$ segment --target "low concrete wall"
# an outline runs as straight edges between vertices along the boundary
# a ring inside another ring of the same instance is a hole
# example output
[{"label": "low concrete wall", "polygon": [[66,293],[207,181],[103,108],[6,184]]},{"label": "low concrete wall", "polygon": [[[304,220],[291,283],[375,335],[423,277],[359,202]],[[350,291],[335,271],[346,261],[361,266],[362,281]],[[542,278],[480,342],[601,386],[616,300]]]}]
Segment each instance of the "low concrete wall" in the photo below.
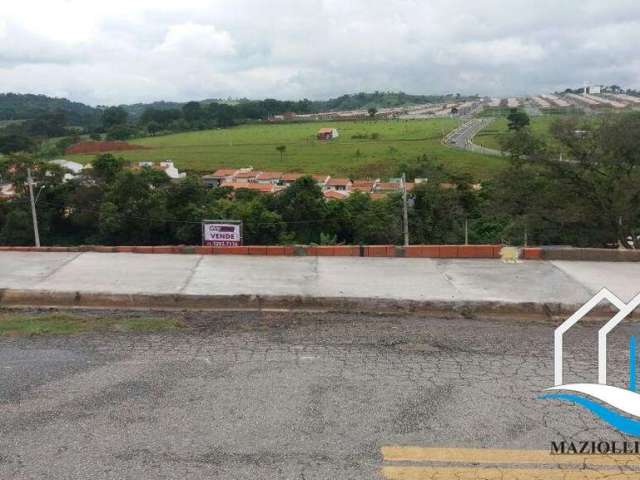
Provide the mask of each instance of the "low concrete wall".
[{"label": "low concrete wall", "polygon": [[622,262],[640,262],[640,250],[597,249],[595,248],[555,248],[536,247],[532,248],[522,248],[520,258],[528,260],[550,260],[567,261]]},{"label": "low concrete wall", "polygon": [[[47,247],[15,246],[0,246],[0,251],[33,252],[88,252],[113,253],[170,254],[229,255],[297,256],[394,257],[419,258],[500,258],[501,245],[412,245],[407,247],[391,245],[362,245],[311,246],[301,245],[221,247],[191,246],[93,246],[85,245],[68,247],[54,246]],[[597,249],[593,248],[562,248],[526,247],[520,249],[519,258],[523,260],[545,260],[631,262],[640,262],[640,250]]]},{"label": "low concrete wall", "polygon": [[57,246],[47,247],[0,247],[0,251],[37,252],[90,252],[113,253],[168,254],[227,255],[299,256],[350,256],[373,257],[410,257],[433,258],[500,258],[501,245],[414,245],[407,247],[388,245],[374,245],[352,246],[343,245],[331,246],[251,246],[229,247],[185,246],[91,246],[61,247]]}]

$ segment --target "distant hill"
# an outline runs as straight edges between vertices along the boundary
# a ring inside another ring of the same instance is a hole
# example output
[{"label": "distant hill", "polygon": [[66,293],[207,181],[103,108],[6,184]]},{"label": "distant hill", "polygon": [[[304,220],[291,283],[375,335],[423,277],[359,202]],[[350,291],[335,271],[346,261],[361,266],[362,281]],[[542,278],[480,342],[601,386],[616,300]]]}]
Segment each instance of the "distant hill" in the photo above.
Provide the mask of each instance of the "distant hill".
[{"label": "distant hill", "polygon": [[140,117],[147,108],[151,108],[159,110],[166,110],[181,109],[185,103],[179,102],[175,102],[158,101],[150,103],[139,103],[127,105],[123,104],[118,106],[126,110],[130,117],[136,118]]},{"label": "distant hill", "polygon": [[[272,100],[258,101],[247,99],[206,99],[199,102],[203,105],[213,103],[222,103],[235,106],[262,103],[269,104],[268,112],[275,113],[280,110],[301,113],[315,113],[327,111],[393,107],[408,105],[437,103],[478,97],[463,97],[451,95],[413,95],[400,92],[378,92],[368,93],[360,93],[343,95],[332,99],[316,101],[278,101]],[[5,93],[0,95],[0,121],[30,120],[47,113],[62,111],[66,114],[68,125],[91,127],[100,123],[101,112],[105,107],[92,107],[79,102],[74,102],[64,98],[56,98],[43,95]],[[139,103],[119,106],[128,112],[130,120],[137,121],[146,109],[167,110],[181,109],[187,102],[156,101],[151,103]]]},{"label": "distant hill", "polygon": [[312,108],[318,112],[334,110],[350,110],[374,108],[397,107],[408,105],[439,103],[450,101],[455,98],[460,99],[472,98],[476,99],[478,97],[459,97],[452,95],[413,95],[400,92],[382,92],[366,93],[362,92],[355,94],[349,94],[324,101],[316,101],[312,102]]},{"label": "distant hill", "polygon": [[[305,106],[305,111],[295,113],[316,113],[335,110],[350,110],[374,108],[397,107],[408,105],[414,105],[447,102],[456,99],[463,100],[468,98],[477,100],[478,96],[468,97],[457,97],[453,94],[443,95],[413,95],[402,92],[377,92],[369,93],[361,92],[353,94],[347,94],[327,100],[307,101],[280,101],[280,103],[290,103],[294,111],[296,104]],[[146,108],[154,108],[159,110],[180,109],[186,102],[171,102],[159,101],[151,103],[141,103],[130,105],[121,105],[130,115],[136,118],[140,116]],[[246,98],[240,99],[207,99],[199,101],[202,105],[213,103],[222,103],[230,105],[239,105],[253,103],[257,101]]]},{"label": "distant hill", "polygon": [[[159,110],[168,110],[181,109],[187,102],[180,102],[156,101],[155,102],[147,103],[124,104],[118,105],[126,111],[132,119],[138,119],[144,112],[148,108]],[[239,102],[235,100],[211,99],[206,99],[198,102],[204,105],[212,103],[236,104]]]},{"label": "distant hill", "polygon": [[35,118],[47,113],[63,111],[65,113],[68,123],[72,125],[87,126],[97,123],[100,117],[100,112],[98,109],[91,107],[79,102],[74,102],[64,98],[56,98],[43,95],[25,94],[5,93],[0,95],[0,121],[15,120],[27,120]]}]

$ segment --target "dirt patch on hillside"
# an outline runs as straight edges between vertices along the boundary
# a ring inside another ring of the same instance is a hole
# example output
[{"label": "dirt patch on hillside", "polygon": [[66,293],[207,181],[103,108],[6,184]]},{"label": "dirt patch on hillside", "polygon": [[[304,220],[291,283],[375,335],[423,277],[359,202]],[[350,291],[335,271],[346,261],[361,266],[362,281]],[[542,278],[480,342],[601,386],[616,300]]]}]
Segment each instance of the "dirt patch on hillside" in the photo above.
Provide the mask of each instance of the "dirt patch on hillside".
[{"label": "dirt patch on hillside", "polygon": [[65,150],[65,154],[89,154],[106,152],[117,151],[135,150],[149,148],[140,145],[130,144],[126,142],[118,141],[94,141],[90,142],[83,142],[72,145]]}]

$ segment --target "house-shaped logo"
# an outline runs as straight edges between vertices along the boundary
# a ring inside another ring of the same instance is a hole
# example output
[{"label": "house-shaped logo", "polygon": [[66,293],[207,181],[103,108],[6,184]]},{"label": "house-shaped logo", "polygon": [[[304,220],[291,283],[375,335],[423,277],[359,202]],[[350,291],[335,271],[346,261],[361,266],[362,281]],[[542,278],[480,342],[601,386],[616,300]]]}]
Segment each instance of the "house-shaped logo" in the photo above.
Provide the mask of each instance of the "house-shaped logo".
[{"label": "house-shaped logo", "polygon": [[[602,289],[554,331],[554,387],[547,389],[548,393],[542,397],[557,399],[577,404],[590,410],[603,420],[624,433],[640,437],[640,395],[636,391],[636,365],[637,361],[635,337],[631,336],[629,340],[629,384],[627,390],[607,384],[607,338],[610,332],[634,311],[640,304],[640,293],[629,302],[625,303],[607,289]],[[598,383],[563,384],[563,335],[588,314],[603,300],[608,301],[619,310],[598,332]]]}]

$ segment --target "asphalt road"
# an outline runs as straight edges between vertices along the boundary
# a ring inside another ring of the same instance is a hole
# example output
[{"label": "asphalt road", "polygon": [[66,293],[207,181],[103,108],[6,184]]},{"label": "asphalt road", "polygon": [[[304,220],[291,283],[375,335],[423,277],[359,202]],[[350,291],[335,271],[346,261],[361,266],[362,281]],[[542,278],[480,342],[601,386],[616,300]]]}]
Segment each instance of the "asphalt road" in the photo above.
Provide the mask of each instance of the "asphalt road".
[{"label": "asphalt road", "polygon": [[[499,322],[412,317],[277,313],[226,313],[185,313],[192,330],[158,334],[91,334],[63,337],[0,338],[0,479],[312,479],[539,478],[507,467],[494,470],[476,465],[493,458],[496,463],[516,463],[499,448],[526,454],[549,450],[551,440],[623,440],[623,436],[576,406],[538,398],[553,382],[552,336],[555,325],[514,320]],[[577,325],[565,342],[565,373],[570,380],[597,381],[595,337],[600,324]],[[617,329],[609,344],[610,377],[619,384],[626,382],[626,336],[638,326],[633,324]],[[545,479],[568,473],[552,465],[543,470]],[[623,467],[606,467],[608,478],[638,478],[610,475]],[[593,478],[597,471],[590,469],[582,476],[561,478]]]},{"label": "asphalt road", "polygon": [[448,144],[459,149],[477,151],[475,152],[491,155],[501,156],[503,153],[498,150],[491,149],[474,144],[473,140],[476,135],[495,120],[492,118],[472,118],[450,134],[448,138]]}]

